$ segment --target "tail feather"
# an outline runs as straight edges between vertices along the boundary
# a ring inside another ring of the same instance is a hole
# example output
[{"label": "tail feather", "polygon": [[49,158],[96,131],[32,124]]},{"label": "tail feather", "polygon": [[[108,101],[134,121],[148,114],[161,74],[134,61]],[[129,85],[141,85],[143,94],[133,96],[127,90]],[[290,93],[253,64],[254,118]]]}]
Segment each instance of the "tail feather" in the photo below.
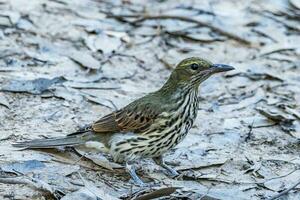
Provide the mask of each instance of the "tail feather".
[{"label": "tail feather", "polygon": [[83,137],[70,136],[66,136],[68,137],[61,137],[45,139],[37,139],[29,141],[20,142],[13,144],[14,147],[23,148],[33,149],[38,148],[50,148],[62,146],[73,146],[83,144],[87,141],[82,138]]}]

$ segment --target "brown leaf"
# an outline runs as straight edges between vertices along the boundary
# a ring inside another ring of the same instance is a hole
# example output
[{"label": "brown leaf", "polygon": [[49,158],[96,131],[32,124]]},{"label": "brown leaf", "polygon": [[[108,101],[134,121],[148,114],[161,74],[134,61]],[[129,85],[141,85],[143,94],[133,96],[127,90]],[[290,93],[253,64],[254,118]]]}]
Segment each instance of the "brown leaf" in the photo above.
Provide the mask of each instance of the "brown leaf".
[{"label": "brown leaf", "polygon": [[162,197],[171,195],[171,194],[175,192],[178,187],[170,187],[166,188],[161,188],[153,191],[147,194],[140,196],[136,198],[133,199],[135,200],[148,200]]}]

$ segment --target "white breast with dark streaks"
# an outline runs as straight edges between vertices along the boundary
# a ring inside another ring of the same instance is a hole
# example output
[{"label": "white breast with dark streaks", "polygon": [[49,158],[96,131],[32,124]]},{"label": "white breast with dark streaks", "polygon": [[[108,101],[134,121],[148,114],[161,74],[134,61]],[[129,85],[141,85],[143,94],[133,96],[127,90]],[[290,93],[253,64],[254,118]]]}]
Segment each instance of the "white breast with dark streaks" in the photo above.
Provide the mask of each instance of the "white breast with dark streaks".
[{"label": "white breast with dark streaks", "polygon": [[161,155],[170,149],[174,147],[183,140],[192,126],[197,114],[198,106],[198,91],[193,88],[189,88],[186,90],[187,94],[184,99],[178,99],[178,109],[170,113],[164,112],[160,114],[159,121],[155,122],[155,127],[149,128],[149,130],[143,134],[138,136],[133,134],[123,134],[118,137],[113,137],[113,140],[111,148],[111,153],[116,161],[129,160],[133,160],[137,159],[141,157],[156,157]]},{"label": "white breast with dark streaks", "polygon": [[170,114],[167,118],[171,121],[176,119],[170,126],[161,132],[156,134],[160,136],[158,138],[154,138],[148,142],[157,147],[155,152],[149,152],[148,156],[155,157],[160,155],[174,147],[183,140],[192,126],[195,119],[197,115],[198,105],[198,98],[197,94],[198,94],[197,90],[192,89],[186,97],[179,107],[176,112]]}]

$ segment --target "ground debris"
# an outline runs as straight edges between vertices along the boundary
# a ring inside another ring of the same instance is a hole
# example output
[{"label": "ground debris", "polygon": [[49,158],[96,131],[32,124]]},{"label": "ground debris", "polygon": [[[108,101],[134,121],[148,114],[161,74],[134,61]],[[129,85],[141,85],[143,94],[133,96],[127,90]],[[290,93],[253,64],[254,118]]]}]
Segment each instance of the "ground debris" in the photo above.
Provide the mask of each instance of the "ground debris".
[{"label": "ground debris", "polygon": [[29,161],[19,162],[10,163],[8,164],[0,165],[0,170],[4,172],[17,173],[28,174],[26,173],[32,172],[38,170],[40,170],[46,167],[46,165],[41,162],[37,160],[27,160]]},{"label": "ground debris", "polygon": [[4,178],[0,177],[0,183],[7,184],[22,184],[27,185],[31,187],[35,188],[44,192],[50,193],[53,197],[58,198],[60,198],[63,193],[61,193],[61,191],[56,190],[51,186],[47,183],[41,180],[33,178],[27,177],[16,177],[10,178],[12,177]]},{"label": "ground debris", "polygon": [[[175,187],[164,187],[162,188],[148,189],[136,192],[136,193],[131,194],[128,198],[128,199],[141,200],[145,200],[158,198],[162,197],[169,196],[173,193],[179,188]],[[126,197],[125,199],[127,199]]]},{"label": "ground debris", "polygon": [[66,80],[62,77],[57,77],[52,79],[40,78],[32,80],[15,80],[11,81],[2,87],[1,86],[0,91],[9,92],[25,92],[33,94],[41,94],[49,89],[52,85],[64,82]]},{"label": "ground debris", "polygon": [[104,183],[101,188],[102,189],[97,188],[93,183],[86,180],[81,177],[82,182],[83,180],[84,186],[84,187],[72,193],[70,193],[63,197],[62,200],[83,200],[81,199],[96,200],[100,199],[107,200],[118,200],[117,193],[111,190],[104,186]]},{"label": "ground debris", "polygon": [[[71,1],[63,0],[41,1],[11,1],[3,0],[0,4],[0,179],[0,197],[15,199],[80,199],[84,198],[99,199],[147,199],[158,195],[160,199],[266,199],[279,196],[288,200],[300,199],[299,188],[300,114],[300,73],[299,0],[227,1],[216,0],[200,1],[184,0],[168,1],[145,1],[141,2],[124,0],[104,1],[83,0]],[[14,148],[11,144],[24,140],[65,136],[111,112],[121,108],[133,100],[160,88],[180,60],[191,56],[200,56],[213,62],[233,65],[235,69],[223,75],[214,76],[205,81],[199,90],[200,100],[198,116],[187,137],[174,149],[164,155],[165,162],[179,172],[179,177],[172,178],[165,174],[165,170],[148,158],[139,162],[138,175],[151,186],[143,188],[133,185],[122,165],[114,163],[110,155],[77,147],[51,150],[22,150]]]},{"label": "ground debris", "polygon": [[75,148],[76,152],[80,154],[82,156],[90,160],[94,163],[102,167],[113,171],[115,167],[116,168],[122,168],[124,167],[116,163],[109,161],[105,156],[97,154],[91,153],[87,153],[77,148]]},{"label": "ground debris", "polygon": [[10,108],[9,103],[3,94],[0,94],[0,105],[1,105],[9,109]]},{"label": "ground debris", "polygon": [[71,51],[73,52],[68,52],[67,55],[74,61],[79,64],[83,67],[91,69],[100,69],[101,66],[100,65],[99,61],[98,61],[89,54],[90,53],[75,51]]},{"label": "ground debris", "polygon": [[211,158],[205,161],[204,159],[204,161],[202,160],[198,163],[196,163],[192,161],[193,162],[191,166],[187,166],[181,165],[174,168],[177,170],[181,170],[179,171],[186,170],[192,170],[210,167],[223,165],[227,160],[226,158],[222,159],[211,159]]}]

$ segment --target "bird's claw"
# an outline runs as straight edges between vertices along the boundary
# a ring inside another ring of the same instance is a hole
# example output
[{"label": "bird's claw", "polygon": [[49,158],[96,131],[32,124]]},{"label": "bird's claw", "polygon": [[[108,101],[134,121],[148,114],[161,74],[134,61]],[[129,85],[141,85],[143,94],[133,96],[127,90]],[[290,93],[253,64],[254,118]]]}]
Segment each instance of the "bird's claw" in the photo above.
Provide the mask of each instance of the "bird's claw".
[{"label": "bird's claw", "polygon": [[159,165],[165,169],[167,173],[165,174],[172,177],[173,178],[179,176],[179,174],[176,170],[172,168],[164,162],[163,158],[160,156],[155,158],[154,157],[154,161]]},{"label": "bird's claw", "polygon": [[136,173],[136,172],[135,168],[133,164],[132,165],[128,163],[126,163],[126,169],[129,173],[132,179],[133,184],[134,184],[140,187],[147,187],[148,185],[148,184],[143,182]]}]

